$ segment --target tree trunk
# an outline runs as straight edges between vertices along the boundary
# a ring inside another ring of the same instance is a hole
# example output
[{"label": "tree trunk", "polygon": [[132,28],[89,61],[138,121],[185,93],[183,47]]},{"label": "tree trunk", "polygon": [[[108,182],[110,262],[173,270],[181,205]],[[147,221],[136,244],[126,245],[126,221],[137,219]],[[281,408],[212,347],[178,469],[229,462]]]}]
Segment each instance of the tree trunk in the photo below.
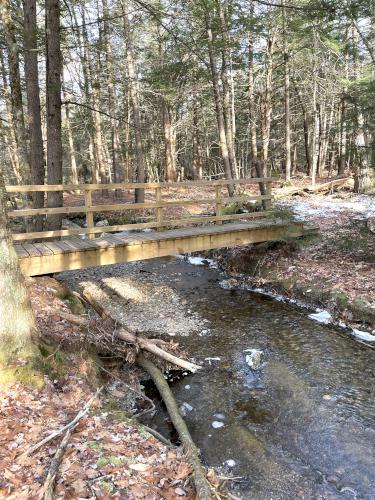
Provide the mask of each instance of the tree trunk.
[{"label": "tree trunk", "polygon": [[[220,150],[224,166],[225,175],[227,179],[232,179],[232,173],[228,150],[222,105],[221,96],[218,77],[213,45],[213,38],[212,31],[209,25],[208,17],[206,17],[206,25],[208,37],[208,47],[213,90],[215,103],[216,117],[219,134]],[[230,196],[232,196],[234,191],[232,186],[229,184],[228,191]]]},{"label": "tree trunk", "polygon": [[[128,14],[128,0],[122,0],[124,34],[125,43],[129,89],[133,115],[135,138],[135,147],[137,167],[137,182],[141,183],[145,183],[145,173],[144,156],[142,142],[142,136],[140,110],[139,100],[137,86],[137,77],[134,65],[133,51]],[[135,189],[135,199],[136,203],[143,203],[145,199],[144,189]]]},{"label": "tree trunk", "polygon": [[194,180],[202,180],[203,176],[203,159],[201,139],[199,119],[199,114],[197,98],[196,94],[194,94],[193,109],[193,137],[192,152],[193,160],[192,158],[193,170],[193,176]]},{"label": "tree trunk", "polygon": [[25,184],[30,184],[30,168],[27,135],[24,116],[20,73],[19,62],[19,48],[16,36],[15,25],[11,16],[10,9],[10,2],[7,0],[0,0],[0,16],[3,27],[8,56],[9,73],[11,97],[11,104],[13,119],[17,137],[18,155],[20,163],[22,179]]},{"label": "tree trunk", "polygon": [[[25,74],[27,101],[28,117],[28,129],[30,144],[30,180],[32,184],[44,184],[45,180],[45,171],[43,141],[41,119],[40,94],[38,74],[38,54],[37,31],[36,6],[36,0],[23,0],[24,22],[24,48]],[[33,202],[33,208],[42,208],[44,205],[44,192],[36,192],[32,194]],[[33,223],[33,227],[34,231],[43,231],[43,216],[35,216]]]},{"label": "tree trunk", "polygon": [[265,68],[265,86],[262,104],[262,157],[264,165],[264,175],[268,176],[268,163],[269,149],[270,133],[272,110],[272,96],[273,64],[273,56],[275,41],[275,35],[271,31],[267,43],[267,48]]},{"label": "tree trunk", "polygon": [[238,177],[237,168],[237,164],[235,152],[235,139],[233,133],[233,118],[231,108],[231,93],[229,72],[230,52],[230,42],[228,34],[228,27],[225,14],[226,8],[226,4],[222,5],[222,0],[217,0],[217,4],[219,13],[221,30],[222,44],[221,54],[222,58],[221,77],[223,93],[223,113],[227,146],[228,150],[228,155],[233,179]]},{"label": "tree trunk", "polygon": [[288,182],[291,177],[291,139],[290,116],[290,78],[289,57],[289,53],[287,36],[287,25],[285,7],[285,0],[282,0],[282,6],[283,4],[282,13],[283,22],[284,62],[284,95],[285,117],[285,177]]},{"label": "tree trunk", "polygon": [[[61,83],[62,63],[60,47],[60,5],[59,0],[46,0],[46,100],[47,122],[47,180],[48,184],[62,184],[62,147],[61,124]],[[47,215],[46,224],[46,230],[61,230],[62,214]],[[63,205],[63,196],[62,192],[49,192],[47,195],[47,207],[58,207]]]},{"label": "tree trunk", "polygon": [[169,104],[168,104],[163,97],[162,108],[163,125],[164,133],[164,139],[165,161],[165,182],[175,182],[177,178],[176,165],[176,151],[175,136],[175,132],[173,128],[171,117],[171,112]]},{"label": "tree trunk", "polygon": [[[65,115],[65,125],[69,148],[69,152],[71,171],[71,180],[73,184],[79,184],[78,174],[78,170],[76,157],[76,153],[73,136],[71,126],[70,113],[70,109],[69,104],[66,103],[64,107]],[[66,99],[64,93],[64,101]]]},{"label": "tree trunk", "polygon": [[108,4],[107,0],[102,0],[103,6],[103,16],[104,22],[103,35],[105,51],[106,69],[106,76],[108,92],[108,108],[110,116],[111,148],[111,160],[114,179],[114,183],[121,183],[124,179],[124,170],[121,158],[121,153],[119,143],[119,136],[116,118],[117,102],[114,81],[115,83],[115,78],[113,66],[113,56],[111,42],[111,31],[108,19],[109,15]]},{"label": "tree trunk", "polygon": [[[256,115],[255,107],[254,84],[254,37],[251,32],[248,37],[248,88],[249,110],[249,132],[250,136],[251,156],[253,162],[258,157],[257,143]],[[251,1],[251,18],[253,15],[253,4]]]},{"label": "tree trunk", "polygon": [[0,68],[2,79],[2,89],[6,112],[7,122],[7,134],[4,133],[4,137],[7,142],[10,160],[11,160],[12,168],[14,176],[18,184],[22,183],[20,163],[17,139],[17,134],[12,111],[11,98],[11,94],[9,86],[3,53],[3,51],[0,46]]},{"label": "tree trunk", "polygon": [[[11,232],[8,225],[6,209],[6,196],[3,173],[0,166],[0,272],[1,276],[0,285],[0,361],[1,371],[0,384],[12,381],[10,362],[22,370],[25,360],[32,362],[36,355],[37,351],[34,343],[37,337],[37,329],[26,286],[18,264],[18,258],[14,249]],[[33,381],[30,375],[30,380],[25,380],[31,384]]]}]

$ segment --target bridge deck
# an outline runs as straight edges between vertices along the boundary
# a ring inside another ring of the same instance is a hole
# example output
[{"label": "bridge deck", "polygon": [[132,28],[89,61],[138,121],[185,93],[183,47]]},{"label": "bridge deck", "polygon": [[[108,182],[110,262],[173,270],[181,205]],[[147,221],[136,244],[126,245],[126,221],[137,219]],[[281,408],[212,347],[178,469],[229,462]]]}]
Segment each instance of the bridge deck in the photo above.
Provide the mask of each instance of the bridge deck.
[{"label": "bridge deck", "polygon": [[24,274],[30,276],[45,274],[88,267],[140,260],[218,248],[248,244],[279,239],[286,236],[301,236],[303,232],[303,226],[296,224],[292,226],[286,222],[265,220],[198,227],[187,227],[171,230],[147,232],[136,232],[111,234],[107,233],[94,240],[82,239],[78,237],[70,237],[62,240],[46,241],[39,243],[29,243],[15,244],[15,249],[18,255],[21,269]]}]

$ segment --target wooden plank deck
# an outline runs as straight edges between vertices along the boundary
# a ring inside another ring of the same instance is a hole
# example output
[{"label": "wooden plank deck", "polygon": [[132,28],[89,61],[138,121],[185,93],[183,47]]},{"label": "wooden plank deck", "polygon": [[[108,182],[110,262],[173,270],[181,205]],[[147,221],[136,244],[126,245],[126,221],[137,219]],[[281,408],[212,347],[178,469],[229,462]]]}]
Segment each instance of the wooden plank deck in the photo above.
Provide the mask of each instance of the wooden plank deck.
[{"label": "wooden plank deck", "polygon": [[42,243],[31,243],[15,244],[15,249],[19,258],[20,266],[23,273],[28,276],[33,276],[97,266],[155,258],[165,256],[247,244],[275,240],[288,236],[301,236],[305,233],[302,224],[292,224],[280,221],[263,220],[201,227],[187,227],[163,231],[104,234],[95,240],[81,239],[77,236],[58,241],[46,241]]}]

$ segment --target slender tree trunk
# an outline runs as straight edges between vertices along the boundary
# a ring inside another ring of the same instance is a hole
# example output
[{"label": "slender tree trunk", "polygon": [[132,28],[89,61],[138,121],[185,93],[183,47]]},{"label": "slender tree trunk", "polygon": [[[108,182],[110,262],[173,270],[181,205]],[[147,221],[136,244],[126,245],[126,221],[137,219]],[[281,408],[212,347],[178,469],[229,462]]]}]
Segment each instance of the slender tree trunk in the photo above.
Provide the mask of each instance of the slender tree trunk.
[{"label": "slender tree trunk", "polygon": [[0,0],[0,16],[3,27],[8,56],[9,73],[11,96],[11,105],[14,124],[17,136],[18,154],[21,170],[22,179],[25,184],[29,184],[30,178],[30,169],[27,134],[24,116],[19,61],[19,48],[16,36],[16,32],[14,22],[11,16],[10,9],[10,4],[8,0]]},{"label": "slender tree trunk", "polygon": [[228,28],[225,15],[226,5],[222,6],[222,0],[217,0],[220,20],[221,34],[223,43],[223,47],[221,51],[222,59],[221,76],[223,92],[223,113],[229,160],[233,179],[238,177],[234,143],[235,139],[233,133],[233,119],[231,109],[231,92],[229,72],[230,50],[230,42],[228,34]]},{"label": "slender tree trunk", "polygon": [[284,56],[284,94],[285,116],[285,177],[288,182],[291,177],[291,139],[290,116],[290,78],[289,57],[289,53],[287,35],[287,26],[285,6],[285,0],[282,1],[283,9],[282,7],[283,27],[283,40],[284,48],[283,46]]},{"label": "slender tree trunk", "polygon": [[124,176],[124,171],[121,156],[121,152],[119,142],[119,135],[117,127],[117,122],[115,117],[117,106],[117,101],[114,82],[115,82],[115,78],[113,66],[113,56],[111,42],[111,32],[110,25],[108,20],[109,16],[108,4],[107,0],[103,0],[103,14],[104,22],[103,35],[105,50],[106,70],[106,74],[108,93],[108,109],[111,116],[110,120],[111,138],[111,160],[113,173],[115,182],[119,183],[123,182]]},{"label": "slender tree trunk", "polygon": [[[139,100],[137,86],[137,78],[134,65],[133,50],[131,38],[129,21],[128,16],[128,0],[122,0],[124,34],[126,53],[127,66],[129,86],[130,97],[132,108],[134,125],[135,139],[135,147],[137,167],[137,182],[141,183],[145,183],[145,172],[144,155],[142,141],[142,136],[140,110]],[[135,189],[135,201],[138,203],[143,203],[145,198],[144,189]]]},{"label": "slender tree trunk", "polygon": [[267,43],[267,49],[265,67],[265,85],[262,103],[262,155],[264,174],[268,176],[268,161],[269,151],[270,133],[272,110],[272,97],[273,87],[272,83],[273,77],[273,55],[275,43],[275,35],[271,31]]},{"label": "slender tree trunk", "polygon": [[316,182],[316,176],[318,171],[319,151],[319,132],[320,128],[319,111],[319,106],[317,100],[317,94],[318,88],[317,75],[318,71],[317,64],[317,36],[314,30],[313,62],[313,75],[312,73],[313,85],[312,105],[313,109],[313,125],[311,145],[311,156],[312,160],[311,171],[311,182],[313,187]]},{"label": "slender tree trunk", "polygon": [[[79,184],[78,174],[78,170],[76,156],[76,151],[72,131],[71,126],[70,113],[70,109],[69,104],[66,103],[64,107],[65,115],[65,125],[68,142],[69,148],[69,152],[71,171],[71,179],[73,184]],[[65,93],[64,95],[64,100],[66,100]]]},{"label": "slender tree trunk", "polygon": [[175,133],[174,128],[172,124],[171,116],[171,112],[169,104],[168,104],[163,97],[162,108],[163,125],[164,133],[164,140],[165,162],[165,178],[166,182],[175,182],[177,178],[176,165],[176,156]]},{"label": "slender tree trunk", "polygon": [[[252,162],[258,157],[257,143],[256,113],[255,106],[254,83],[254,56],[253,52],[254,48],[254,37],[251,32],[248,37],[248,88],[249,110],[249,128],[250,138],[251,152]],[[253,15],[253,3],[251,0],[251,18]]]},{"label": "slender tree trunk", "polygon": [[[225,174],[227,179],[232,179],[232,173],[228,150],[226,134],[224,120],[222,104],[218,77],[216,64],[213,45],[213,38],[212,31],[209,25],[208,18],[206,18],[206,23],[208,39],[208,47],[213,90],[215,103],[217,126],[218,126],[220,147],[221,154],[224,165]],[[234,191],[232,185],[227,188],[231,197]]]},{"label": "slender tree trunk", "polygon": [[[30,179],[32,184],[44,184],[45,180],[45,168],[41,117],[40,94],[38,74],[38,56],[37,29],[36,6],[36,0],[23,0],[24,22],[24,48],[25,74],[27,101],[28,117],[28,130],[30,142]],[[32,194],[34,208],[42,208],[44,205],[44,192],[36,192]],[[33,221],[34,231],[43,231],[43,216],[36,216]]]},{"label": "slender tree trunk", "polygon": [[[48,184],[62,184],[62,147],[61,124],[61,84],[62,62],[60,47],[60,5],[59,0],[46,0],[46,100],[47,122],[47,180]],[[46,225],[47,230],[57,230],[61,229],[62,216],[61,213],[47,216]],[[47,207],[58,207],[63,205],[63,196],[62,192],[49,192],[47,196]]]},{"label": "slender tree trunk", "polygon": [[192,148],[193,162],[193,176],[194,180],[202,180],[203,176],[203,159],[201,139],[200,130],[198,105],[197,98],[196,94],[194,95],[193,110],[193,143]]},{"label": "slender tree trunk", "polygon": [[9,154],[12,166],[14,176],[18,184],[22,183],[21,169],[18,148],[16,127],[15,126],[12,112],[11,95],[4,59],[3,51],[0,47],[0,68],[2,79],[2,88],[5,104],[7,123],[7,134],[3,136],[7,139]]}]

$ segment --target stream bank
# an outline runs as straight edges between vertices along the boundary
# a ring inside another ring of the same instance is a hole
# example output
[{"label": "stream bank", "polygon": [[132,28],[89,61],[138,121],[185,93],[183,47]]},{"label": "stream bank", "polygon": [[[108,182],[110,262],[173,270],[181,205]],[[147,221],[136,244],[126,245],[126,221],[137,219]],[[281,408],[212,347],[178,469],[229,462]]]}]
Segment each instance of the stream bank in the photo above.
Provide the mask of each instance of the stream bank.
[{"label": "stream bank", "polygon": [[[125,320],[144,335],[177,341],[193,360],[206,366],[204,372],[185,376],[172,384],[173,390],[195,442],[201,449],[203,460],[222,475],[238,477],[231,488],[240,498],[288,500],[292,498],[318,499],[373,499],[375,471],[374,392],[373,351],[331,326],[320,325],[307,318],[306,311],[238,288],[223,289],[220,284],[226,277],[223,273],[206,265],[194,266],[182,259],[160,259],[59,274],[58,279],[77,290],[87,285],[102,287]],[[157,414],[145,422],[170,437],[171,426],[161,403],[156,400]],[[257,365],[250,363],[254,351],[261,352]]]},{"label": "stream bank", "polygon": [[216,260],[221,268],[233,278],[232,285],[259,289],[300,302],[313,309],[317,308],[327,310],[336,322],[350,325],[357,330],[371,332],[375,330],[375,195],[355,196],[344,192],[340,194],[299,196],[275,204],[274,215],[301,222],[318,228],[318,232],[315,236],[292,240],[288,240],[215,251],[208,254]]}]

